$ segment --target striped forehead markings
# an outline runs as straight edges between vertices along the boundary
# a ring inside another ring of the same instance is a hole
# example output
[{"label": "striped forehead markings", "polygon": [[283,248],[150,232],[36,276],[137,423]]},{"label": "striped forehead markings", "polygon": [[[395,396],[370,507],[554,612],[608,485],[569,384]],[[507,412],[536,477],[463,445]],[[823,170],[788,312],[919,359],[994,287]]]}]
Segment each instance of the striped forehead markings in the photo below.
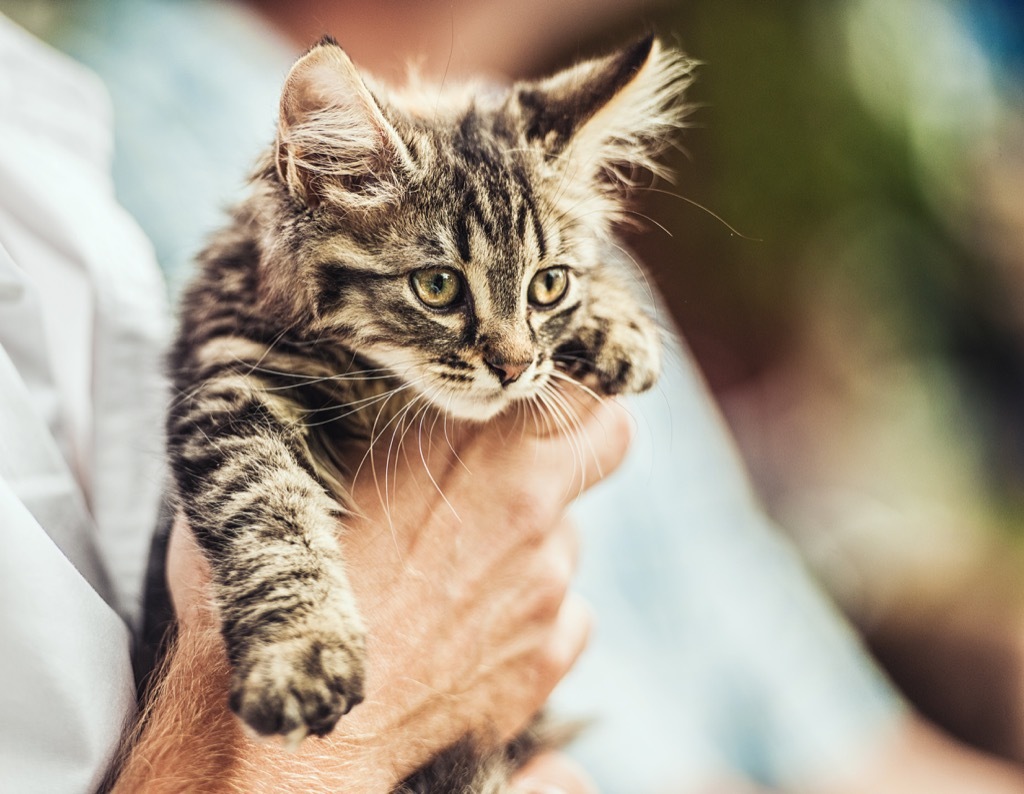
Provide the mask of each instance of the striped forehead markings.
[{"label": "striped forehead markings", "polygon": [[[506,140],[487,128],[472,109],[463,118],[452,141],[454,153],[451,183],[456,211],[452,230],[456,249],[461,260],[468,264],[476,257],[485,268],[489,307],[477,307],[485,314],[512,316],[521,309],[524,271],[535,258],[543,261],[548,256],[548,243],[524,164],[519,162],[511,148],[516,141]],[[486,244],[490,251],[474,251],[474,242]],[[528,239],[532,232],[532,246]]]},{"label": "striped forehead markings", "polygon": [[471,241],[474,224],[488,244],[495,247],[506,247],[512,238],[525,245],[528,227],[532,230],[539,260],[546,259],[548,251],[546,236],[536,204],[524,179],[520,177],[504,186],[494,185],[484,190],[469,184],[470,180],[466,174],[454,179],[456,188],[462,197],[454,223],[454,234],[457,251],[464,262],[471,261],[473,254]]},{"label": "striped forehead markings", "polygon": [[460,257],[466,262],[471,261],[472,253],[470,239],[470,221],[472,220],[483,235],[484,239],[492,246],[498,244],[497,231],[497,225],[488,217],[475,189],[467,185],[464,189],[462,203],[457,217],[455,230],[456,242]]},{"label": "striped forehead markings", "polygon": [[525,243],[526,220],[528,214],[532,220],[534,234],[540,261],[547,258],[547,244],[542,223],[533,196],[533,192],[524,172],[519,168],[511,168],[511,174],[519,190],[521,203],[519,207],[519,215],[517,219],[517,234],[519,239]]}]

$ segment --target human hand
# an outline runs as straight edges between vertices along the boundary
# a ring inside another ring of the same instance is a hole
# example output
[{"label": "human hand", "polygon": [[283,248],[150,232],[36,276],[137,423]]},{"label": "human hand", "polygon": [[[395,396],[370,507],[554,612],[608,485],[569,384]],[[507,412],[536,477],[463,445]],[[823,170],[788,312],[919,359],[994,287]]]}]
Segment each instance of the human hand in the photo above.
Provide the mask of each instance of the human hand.
[{"label": "human hand", "polygon": [[[369,671],[366,700],[321,742],[306,742],[298,754],[274,759],[273,767],[313,764],[317,770],[347,781],[356,756],[362,769],[382,770],[371,790],[385,790],[467,732],[494,743],[511,736],[529,721],[582,649],[590,622],[585,605],[566,593],[576,554],[576,533],[561,515],[573,497],[618,465],[629,441],[629,421],[623,409],[613,403],[580,405],[583,422],[578,434],[536,434],[508,420],[461,429],[447,440],[441,428],[405,445],[385,463],[380,457],[364,465],[353,498],[361,517],[347,522],[340,538],[352,585],[367,626]],[[172,593],[183,627],[211,631],[217,626],[204,587],[209,574],[189,535],[179,523],[172,537],[168,568]],[[244,746],[253,771],[265,768],[276,748],[249,743]]]},{"label": "human hand", "polygon": [[566,755],[556,752],[549,752],[538,755],[516,774],[513,780],[513,788],[516,794],[597,794],[597,789],[593,782],[583,769]]},{"label": "human hand", "polygon": [[907,712],[851,755],[841,772],[834,772],[830,777],[798,789],[816,794],[858,794],[869,791],[873,794],[916,794],[921,791],[935,794],[1024,794],[1024,775],[1018,765],[1004,759],[988,755],[962,744],[939,730],[914,713]]}]

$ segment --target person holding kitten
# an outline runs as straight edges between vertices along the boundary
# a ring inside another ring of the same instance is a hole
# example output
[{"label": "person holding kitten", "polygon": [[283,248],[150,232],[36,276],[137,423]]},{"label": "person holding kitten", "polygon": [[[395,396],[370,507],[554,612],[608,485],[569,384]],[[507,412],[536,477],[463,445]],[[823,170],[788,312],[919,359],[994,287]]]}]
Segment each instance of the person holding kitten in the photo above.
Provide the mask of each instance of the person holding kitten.
[{"label": "person holding kitten", "polygon": [[[210,619],[193,584],[204,576],[201,561],[188,544],[188,534],[177,532],[172,550],[174,592],[184,628],[178,654],[169,665],[161,702],[156,700],[149,725],[169,729],[142,737],[155,739],[144,755],[127,758],[124,790],[189,790],[186,774],[197,774],[208,786],[232,784],[245,790],[329,790],[339,770],[351,775],[368,770],[375,777],[364,782],[367,791],[384,791],[449,739],[474,726],[490,725],[500,734],[512,734],[544,698],[547,690],[562,674],[580,649],[587,621],[574,597],[563,602],[559,597],[575,554],[576,536],[560,522],[561,494],[567,486],[561,467],[534,472],[497,465],[494,457],[502,448],[501,426],[484,432],[464,453],[471,456],[476,470],[491,465],[490,474],[500,482],[531,484],[547,505],[541,525],[526,533],[536,541],[521,548],[489,548],[486,533],[462,539],[479,552],[468,556],[482,565],[491,564],[489,582],[504,580],[498,571],[547,581],[548,599],[496,629],[493,645],[477,648],[479,620],[473,609],[506,598],[520,599],[527,595],[513,588],[503,591],[483,587],[475,592],[457,593],[415,589],[424,582],[401,580],[407,589],[379,595],[383,600],[365,610],[379,642],[390,648],[395,667],[385,666],[372,691],[390,690],[389,681],[397,685],[398,702],[366,702],[341,721],[331,754],[317,759],[324,767],[302,762],[299,769],[288,769],[288,762],[296,760],[269,747],[250,744],[237,731],[237,724],[223,705],[224,665],[209,641]],[[951,744],[906,713],[882,683],[862,670],[857,648],[843,632],[828,627],[835,617],[817,602],[818,596],[804,582],[804,574],[773,538],[745,489],[742,475],[691,364],[677,353],[664,388],[672,396],[676,422],[669,419],[678,455],[665,459],[659,452],[652,458],[651,443],[666,419],[651,404],[663,399],[657,393],[639,411],[633,455],[624,468],[625,481],[665,493],[679,487],[674,477],[683,478],[684,493],[695,496],[692,483],[713,471],[715,487],[689,502],[689,524],[709,528],[694,546],[694,534],[687,534],[677,543],[661,537],[658,552],[665,559],[680,554],[699,559],[712,559],[727,547],[717,544],[715,533],[741,538],[743,543],[723,552],[737,571],[762,571],[743,583],[747,595],[756,591],[763,600],[748,600],[749,612],[733,611],[726,601],[704,600],[717,605],[718,626],[690,622],[689,640],[715,647],[729,626],[754,619],[754,613],[771,617],[763,624],[766,632],[779,625],[768,605],[798,606],[802,623],[781,642],[778,633],[760,646],[763,652],[754,661],[770,672],[763,680],[777,683],[783,679],[770,666],[781,660],[822,674],[823,701],[803,704],[805,713],[823,718],[816,738],[807,730],[794,742],[793,735],[799,733],[799,720],[780,722],[778,745],[801,748],[779,761],[778,782],[792,789],[835,793],[972,791],[977,794],[1024,791],[1018,774]],[[127,636],[106,604],[126,604],[123,614],[131,621],[131,604],[137,603],[137,593],[98,598],[112,588],[101,571],[120,568],[119,582],[133,581],[128,557],[134,557],[137,574],[139,554],[118,556],[119,543],[107,538],[109,522],[104,522],[100,533],[81,533],[96,542],[74,544],[52,528],[60,522],[49,521],[46,534],[59,550],[47,549],[47,559],[54,572],[54,582],[85,580],[55,604],[42,597],[33,625],[12,627],[5,635],[38,638],[41,621],[79,644],[77,652],[68,647],[55,649],[49,660],[74,658],[80,675],[76,680],[58,664],[40,665],[40,669],[58,671],[45,677],[49,685],[25,688],[27,658],[21,651],[2,657],[14,661],[4,701],[19,685],[23,695],[16,718],[5,716],[12,740],[24,725],[39,726],[34,732],[23,732],[24,744],[8,743],[12,752],[4,768],[21,759],[22,778],[2,777],[25,782],[18,790],[89,790],[98,778],[98,769],[116,741],[117,716],[129,713],[131,698],[124,685]],[[647,791],[654,779],[675,787],[690,791],[740,791],[747,785],[729,767],[729,757],[715,745],[717,739],[707,728],[681,733],[674,729],[687,725],[688,709],[698,716],[713,706],[695,700],[674,705],[680,712],[678,724],[649,723],[639,734],[652,752],[630,758],[604,750],[610,764],[620,767],[622,777],[645,780],[634,788],[609,787],[609,791]],[[438,542],[418,552],[441,555],[440,562],[453,562],[443,556],[454,551],[440,540],[451,537],[451,528],[423,522],[422,516],[395,514],[393,529],[371,515],[363,516],[367,526],[378,530],[360,533],[367,545],[347,552],[393,572],[396,557],[407,558],[414,531]],[[609,680],[624,693],[612,698],[595,735],[600,736],[602,727],[621,736],[636,727],[630,714],[634,693],[642,691],[643,677],[660,680],[683,679],[691,671],[700,682],[706,670],[673,669],[670,676],[656,676],[634,669],[634,677],[607,674],[629,669],[623,660],[608,656],[606,647],[601,663],[591,664],[585,657],[577,672],[583,684],[599,683],[607,700]],[[213,4],[196,4],[176,10],[158,3],[149,8],[151,24],[159,20],[163,41],[175,41],[173,21],[188,20],[191,14],[214,13],[218,18],[216,57],[226,58],[227,41],[245,52],[245,43],[266,35],[257,21]],[[423,626],[434,626],[433,638],[450,637],[452,643],[441,645],[455,662],[424,670],[419,646],[409,647],[408,621],[397,620],[386,602],[388,597],[420,608]],[[620,409],[609,405],[582,430],[598,450],[603,467],[611,466],[622,456],[627,421]],[[164,316],[153,280],[136,275],[123,283],[97,272],[98,293],[104,301],[102,318],[124,303],[110,302],[110,293],[121,295],[132,286],[153,316]],[[34,290],[56,304],[48,311],[56,339],[66,335],[76,314],[59,300],[63,291],[73,288],[65,267],[57,278],[41,282]],[[55,120],[77,107],[75,99],[91,81],[65,63],[59,68],[46,58],[44,72],[59,79],[34,93],[41,97],[50,89],[74,87],[64,98],[62,113],[52,116],[54,129],[65,130]],[[91,490],[90,477],[106,476],[88,457],[84,459],[66,439],[57,445],[69,467],[79,466],[81,491],[102,496],[84,500],[98,517],[111,505],[101,490]],[[577,515],[604,543],[613,542],[599,520],[620,515],[607,488],[594,490],[590,508],[585,498]],[[139,481],[149,486],[149,496],[160,489],[150,468],[150,482],[140,462],[159,458],[159,451],[148,440],[121,432],[117,446],[133,453]],[[544,790],[542,785],[560,785],[565,791],[582,790],[587,784],[577,775],[558,777],[566,770],[558,758],[548,768],[530,773],[534,780],[520,780],[525,790]],[[21,593],[45,593],[50,583],[34,579],[20,545],[17,556],[9,555],[11,579],[0,579]],[[555,462],[568,451],[569,439],[537,437],[525,440],[523,449],[510,451],[515,461],[535,460],[540,449]],[[490,653],[499,666],[475,665],[472,670],[492,669],[495,675],[489,679],[444,680],[445,675],[460,675],[459,666],[466,648]],[[49,731],[55,738],[58,757],[70,767],[77,760],[77,783],[51,784],[64,766],[44,763],[39,736]],[[46,361],[46,351],[37,350],[30,356],[21,356],[20,380],[37,389],[38,405],[54,405],[53,391],[40,390],[39,367],[28,366],[34,361]],[[848,708],[849,700],[861,697],[865,707],[840,730],[822,707],[832,702]],[[17,182],[5,180],[4,217],[23,218],[15,210],[32,207],[23,198],[36,194],[16,189]],[[61,722],[69,723],[68,715],[78,715],[106,728],[88,733],[96,739],[90,747],[82,747],[80,730],[56,731]],[[79,348],[53,366],[69,395],[73,393],[75,369],[64,364],[89,359]],[[515,678],[524,654],[546,672],[540,679],[525,683]],[[152,199],[174,194],[170,175],[166,181],[144,181]],[[703,580],[689,567],[694,595],[717,592],[715,582]],[[846,661],[838,672],[819,669],[822,649]],[[2,338],[6,352],[22,353],[18,343],[27,325]],[[61,225],[33,223],[29,228],[36,239],[48,239]],[[749,703],[762,698],[776,709],[781,701],[764,682]],[[455,597],[460,619],[445,623],[446,601],[439,596]],[[78,221],[92,223],[94,234],[108,234],[117,223],[100,224],[96,214]],[[632,553],[638,553],[651,537],[636,532],[628,538]],[[424,487],[413,468],[398,472],[412,488]],[[458,703],[459,709],[441,708],[437,701],[417,699],[431,689],[447,704]],[[239,75],[230,68],[211,70],[209,59],[203,63],[203,75]],[[361,603],[375,600],[366,583],[355,582]],[[103,41],[92,40],[113,63],[117,54]],[[478,505],[455,502],[464,521]],[[159,770],[163,788],[143,777],[130,777]],[[574,706],[587,702],[584,688],[571,691]],[[457,568],[471,581],[481,571],[464,570],[465,560],[460,558]],[[526,648],[507,645],[512,635],[530,640]],[[100,372],[113,376],[109,358],[99,357]],[[9,160],[15,152],[29,164],[24,148],[5,147]],[[90,627],[106,626],[105,631],[81,632],[85,614]],[[784,598],[770,589],[780,581],[787,582]],[[147,371],[134,367],[130,373],[133,379],[145,380]],[[785,655],[802,649],[812,652],[808,659]],[[60,559],[74,561],[75,572],[60,568]],[[486,512],[470,526],[487,525],[491,514]],[[426,672],[442,673],[440,682],[421,678]],[[146,53],[146,62],[155,63],[159,59],[155,48]],[[348,790],[360,790],[361,782],[347,777]],[[660,667],[656,654],[648,657],[651,672]],[[347,10],[359,19],[361,4],[350,4]],[[137,233],[124,231],[119,237],[139,242]],[[29,182],[45,197],[45,181]],[[67,234],[53,248],[66,253]],[[127,410],[124,401],[111,400],[118,413]],[[48,541],[35,526],[23,522],[17,526],[33,526],[44,547]],[[292,6],[293,22],[303,19],[300,9]],[[737,698],[748,691],[737,687],[727,694]],[[647,647],[638,632],[631,639],[640,647]],[[120,493],[121,506],[132,504],[126,492]],[[30,246],[23,246],[19,258],[32,255]],[[140,76],[122,68],[121,75],[127,79]],[[500,50],[509,58],[516,48],[506,46]],[[41,699],[50,706],[46,711],[34,707]],[[96,125],[79,125],[75,129],[96,131]],[[829,682],[846,689],[829,693]],[[14,507],[3,515],[26,515]],[[157,64],[157,71],[174,71],[166,64]],[[488,712],[495,702],[501,706],[499,714]],[[18,603],[10,592],[2,603]],[[125,350],[122,346],[117,361],[126,362]],[[146,40],[136,29],[136,46]],[[128,4],[143,16],[142,4]],[[16,287],[0,293],[10,296],[22,288]],[[150,98],[174,96],[153,91]],[[140,398],[137,405],[153,405],[147,398]],[[67,143],[68,137],[55,134],[53,139]],[[133,467],[122,465],[116,470],[122,474]],[[133,17],[120,7],[127,24]],[[652,605],[635,594],[646,610]],[[148,331],[158,337],[163,331],[158,327]],[[90,142],[102,141],[103,135],[92,135]],[[369,19],[374,19],[368,7],[361,9]],[[379,731],[382,726],[395,726],[395,731]],[[96,207],[105,204],[90,193]],[[170,225],[172,213],[167,211],[163,219]],[[394,744],[381,743],[381,737],[394,739]],[[133,318],[139,328],[145,328],[139,317]],[[503,702],[511,694],[519,702]],[[84,636],[93,638],[91,643],[81,644]],[[157,170],[160,164],[150,161],[146,163]],[[91,702],[84,693],[97,693]],[[648,616],[663,620],[661,612]],[[73,679],[75,686],[59,686]],[[585,581],[593,578],[584,570]],[[73,174],[65,170],[65,181]],[[238,83],[232,88],[241,95]]]},{"label": "person holding kitten", "polygon": [[[121,733],[135,721],[129,631],[137,624],[147,531],[156,522],[162,484],[158,428],[163,389],[160,369],[168,322],[161,281],[147,240],[112,197],[107,166],[110,144],[104,93],[92,76],[0,16],[0,73],[3,96],[0,165],[0,522],[5,534],[0,560],[0,672],[0,788],[20,792],[291,790],[370,792],[389,791],[425,760],[468,732],[507,737],[522,728],[578,655],[589,628],[588,608],[566,590],[577,552],[577,532],[562,516],[568,494],[593,485],[621,459],[630,436],[626,414],[612,403],[597,410],[572,439],[558,434],[532,436],[510,450],[498,425],[449,447],[440,431],[431,450],[456,480],[467,477],[464,462],[496,489],[489,504],[470,498],[477,486],[451,493],[462,520],[423,501],[420,511],[395,510],[387,517],[376,498],[362,498],[366,513],[343,541],[352,563],[352,582],[372,630],[367,700],[328,741],[293,753],[251,741],[226,709],[225,657],[206,596],[206,570],[184,526],[172,534],[170,582],[181,628],[137,735]],[[512,512],[518,487],[531,486],[544,496],[533,516],[496,540],[491,530],[494,511]],[[403,466],[393,474],[402,491],[434,493],[420,466]],[[591,466],[584,472],[567,465],[581,442],[596,450]],[[562,763],[526,770],[523,786],[566,771]]]}]

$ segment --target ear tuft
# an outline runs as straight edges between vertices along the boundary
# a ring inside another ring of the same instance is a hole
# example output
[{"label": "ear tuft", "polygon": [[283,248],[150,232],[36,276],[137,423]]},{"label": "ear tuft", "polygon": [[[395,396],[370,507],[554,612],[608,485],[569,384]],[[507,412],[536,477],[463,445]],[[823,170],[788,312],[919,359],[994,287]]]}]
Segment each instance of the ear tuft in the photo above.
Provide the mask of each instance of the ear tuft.
[{"label": "ear tuft", "polygon": [[325,37],[291,68],[282,93],[277,141],[277,167],[279,175],[295,199],[312,210],[328,202],[347,208],[367,208],[394,200],[401,186],[401,175],[410,163],[407,149],[344,51],[332,37]]},{"label": "ear tuft", "polygon": [[335,38],[329,34],[324,34],[310,50],[317,48],[315,47],[330,46],[337,47],[341,50],[341,46]]},{"label": "ear tuft", "polygon": [[541,146],[551,156],[569,159],[592,178],[604,173],[616,182],[630,184],[632,171],[638,167],[661,173],[655,159],[670,143],[688,110],[682,99],[683,91],[692,81],[692,71],[697,64],[676,51],[665,49],[653,35],[649,35],[611,55],[579,64],[542,81],[517,86],[517,95],[523,118],[527,139]]}]

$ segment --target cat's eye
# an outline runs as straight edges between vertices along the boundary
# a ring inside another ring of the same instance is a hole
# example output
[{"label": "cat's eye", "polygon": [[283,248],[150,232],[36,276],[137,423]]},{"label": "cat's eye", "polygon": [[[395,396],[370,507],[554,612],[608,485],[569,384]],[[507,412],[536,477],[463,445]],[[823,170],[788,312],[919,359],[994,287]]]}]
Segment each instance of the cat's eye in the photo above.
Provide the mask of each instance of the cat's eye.
[{"label": "cat's eye", "polygon": [[454,305],[461,299],[463,292],[463,282],[461,276],[452,269],[440,267],[434,267],[415,271],[410,278],[412,286],[418,298],[427,306],[434,309],[441,309],[448,308]]},{"label": "cat's eye", "polygon": [[558,302],[566,293],[569,283],[568,271],[566,267],[558,266],[544,269],[535,274],[528,287],[528,300],[537,307],[549,307]]}]

